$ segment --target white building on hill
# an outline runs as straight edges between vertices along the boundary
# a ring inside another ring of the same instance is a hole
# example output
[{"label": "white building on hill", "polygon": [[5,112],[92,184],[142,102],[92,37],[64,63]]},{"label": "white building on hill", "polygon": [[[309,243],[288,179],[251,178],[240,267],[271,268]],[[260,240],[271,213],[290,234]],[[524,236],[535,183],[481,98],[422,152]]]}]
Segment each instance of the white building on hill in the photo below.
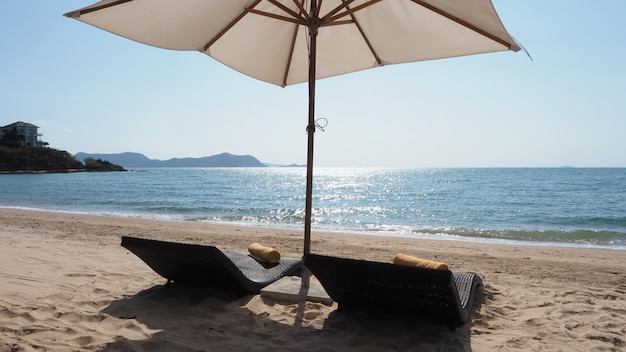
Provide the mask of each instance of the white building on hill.
[{"label": "white building on hill", "polygon": [[[41,139],[42,134],[38,133],[38,126],[28,123],[19,121],[6,126],[0,127],[0,141],[6,141],[11,140],[19,146],[22,147],[27,146],[38,147],[42,147],[46,144]],[[14,138],[17,136],[22,136],[25,138]]]}]

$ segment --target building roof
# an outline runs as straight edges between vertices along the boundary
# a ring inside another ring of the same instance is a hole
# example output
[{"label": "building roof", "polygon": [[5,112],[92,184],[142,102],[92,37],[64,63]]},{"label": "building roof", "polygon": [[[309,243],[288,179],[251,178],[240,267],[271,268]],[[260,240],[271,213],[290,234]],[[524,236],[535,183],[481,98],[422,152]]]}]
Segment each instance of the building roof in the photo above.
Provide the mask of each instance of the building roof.
[{"label": "building roof", "polygon": [[18,127],[25,128],[39,128],[38,126],[28,123],[20,121],[2,127],[3,129],[8,128],[14,128]]}]

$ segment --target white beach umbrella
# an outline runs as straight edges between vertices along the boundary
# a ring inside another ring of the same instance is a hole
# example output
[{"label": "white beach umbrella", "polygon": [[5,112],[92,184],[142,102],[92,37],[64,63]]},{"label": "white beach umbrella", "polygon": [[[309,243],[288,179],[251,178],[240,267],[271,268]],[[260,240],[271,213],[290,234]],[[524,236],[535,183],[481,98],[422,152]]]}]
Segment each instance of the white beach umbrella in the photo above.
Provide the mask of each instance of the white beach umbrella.
[{"label": "white beach umbrella", "polygon": [[490,0],[211,0],[105,0],[65,15],[118,35],[146,44],[167,49],[199,51],[246,75],[280,86],[309,82],[307,179],[305,213],[304,254],[309,254],[310,248],[313,168],[313,147],[315,127],[315,80],[385,65],[510,50],[517,52],[520,48],[504,28]]}]

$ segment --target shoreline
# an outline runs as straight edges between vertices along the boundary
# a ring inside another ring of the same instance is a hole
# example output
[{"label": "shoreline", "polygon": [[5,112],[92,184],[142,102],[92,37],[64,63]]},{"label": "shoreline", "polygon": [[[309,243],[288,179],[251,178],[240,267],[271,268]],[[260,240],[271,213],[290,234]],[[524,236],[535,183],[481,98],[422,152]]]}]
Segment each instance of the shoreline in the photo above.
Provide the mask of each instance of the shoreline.
[{"label": "shoreline", "polygon": [[[550,241],[540,242],[536,241],[464,236],[454,235],[443,235],[447,238],[437,238],[438,236],[434,234],[422,234],[418,235],[387,233],[381,232],[371,233],[362,231],[337,229],[333,230],[317,230],[313,229],[312,231],[317,233],[362,236],[371,236],[430,241],[457,242],[472,244],[515,246],[548,247],[598,250],[621,251],[626,251],[626,246],[622,245],[615,246],[591,244],[581,244],[566,242],[558,242]],[[201,220],[195,220],[176,218],[170,218],[150,217],[149,215],[113,214],[101,213],[103,214],[79,212],[66,210],[55,210],[39,208],[0,206],[0,212],[4,209],[11,210],[31,212],[54,213],[71,215],[103,217],[118,219],[131,219],[149,221],[159,221],[169,223],[196,223],[208,226],[239,228],[254,228],[294,232],[301,231],[300,226],[279,226],[264,224],[244,224],[238,223],[216,222]]]},{"label": "shoreline", "polygon": [[280,302],[256,295],[234,300],[215,294],[190,290],[165,293],[163,287],[165,281],[136,257],[120,246],[121,235],[190,243],[215,245],[221,249],[245,250],[250,242],[257,242],[277,248],[284,257],[301,257],[302,235],[298,229],[280,229],[131,218],[0,208],[0,327],[0,351],[32,351],[47,348],[54,351],[93,350],[153,350],[210,349],[257,350],[279,348],[286,350],[397,350],[521,351],[554,350],[570,351],[589,350],[619,351],[626,345],[626,252],[617,250],[480,243],[312,231],[312,253],[387,262],[398,252],[447,263],[453,271],[475,272],[481,276],[485,288],[467,324],[454,332],[422,322],[391,317],[358,316],[357,321],[336,312],[336,304],[329,306],[308,302]]}]

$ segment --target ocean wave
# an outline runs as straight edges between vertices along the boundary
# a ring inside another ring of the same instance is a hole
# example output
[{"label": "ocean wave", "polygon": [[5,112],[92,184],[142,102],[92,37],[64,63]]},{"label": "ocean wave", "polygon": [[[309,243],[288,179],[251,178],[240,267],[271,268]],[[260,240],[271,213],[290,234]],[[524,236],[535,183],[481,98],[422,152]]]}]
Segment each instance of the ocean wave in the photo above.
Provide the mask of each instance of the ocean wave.
[{"label": "ocean wave", "polygon": [[579,229],[577,230],[503,230],[481,229],[455,228],[420,228],[411,230],[413,234],[421,234],[451,236],[467,239],[476,238],[490,240],[497,240],[511,242],[519,241],[523,242],[544,243],[554,243],[585,246],[616,247],[626,247],[626,233],[616,231]]}]

